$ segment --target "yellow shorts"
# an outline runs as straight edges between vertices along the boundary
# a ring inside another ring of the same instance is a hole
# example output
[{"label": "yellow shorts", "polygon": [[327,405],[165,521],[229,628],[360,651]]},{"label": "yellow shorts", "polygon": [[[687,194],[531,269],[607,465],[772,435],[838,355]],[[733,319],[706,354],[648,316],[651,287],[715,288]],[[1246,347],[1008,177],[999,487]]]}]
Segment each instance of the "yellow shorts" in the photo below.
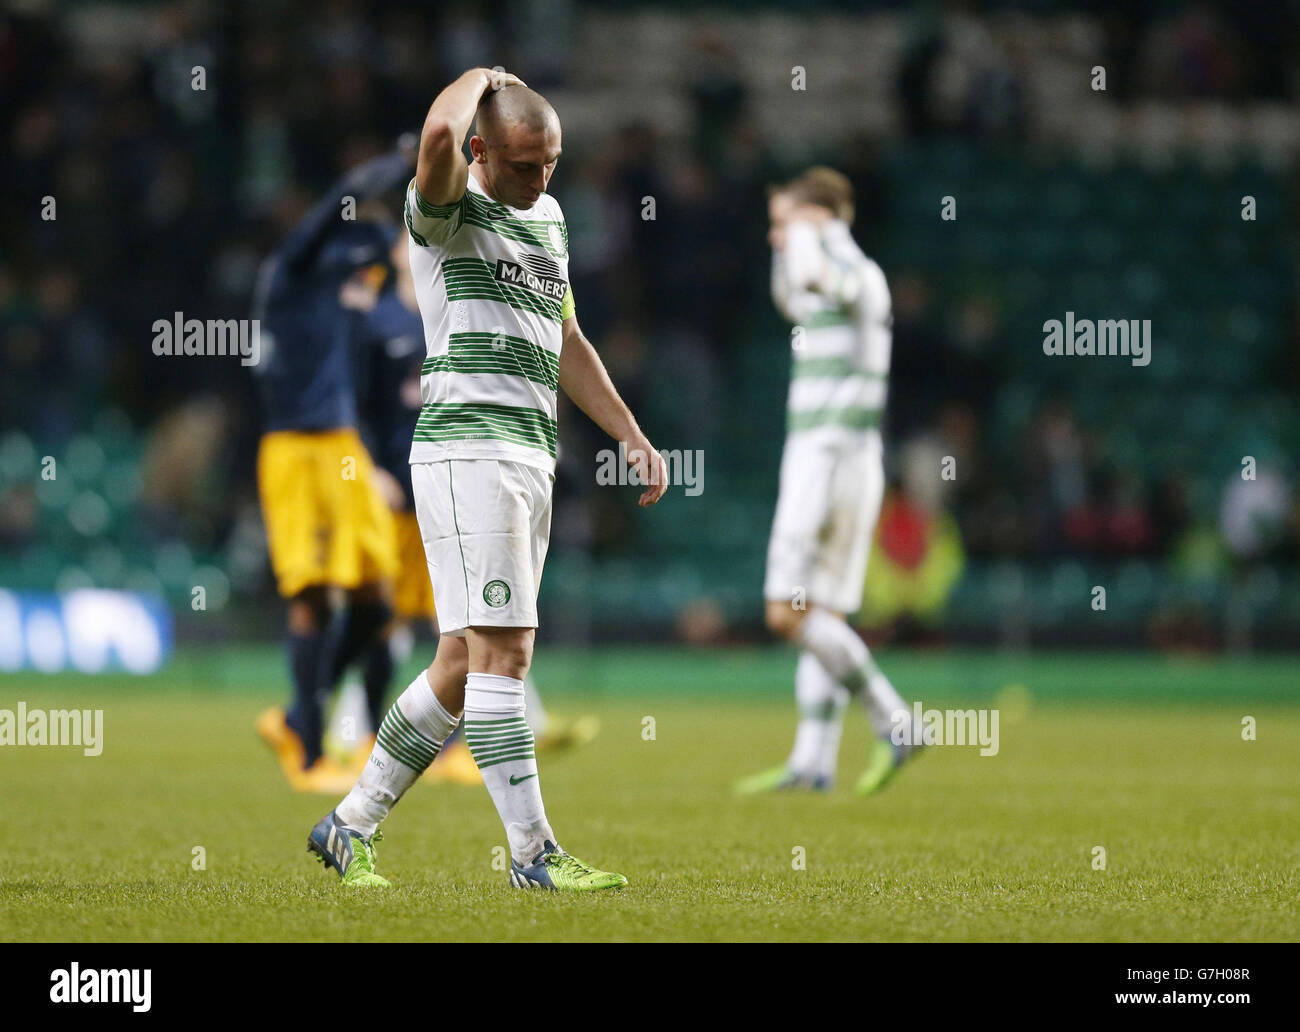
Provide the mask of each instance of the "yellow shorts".
[{"label": "yellow shorts", "polygon": [[394,607],[398,618],[409,619],[423,618],[432,619],[437,616],[424,546],[415,511],[404,511],[394,515],[396,525],[400,567],[395,586]]},{"label": "yellow shorts", "polygon": [[291,598],[309,586],[322,585],[352,588],[393,578],[398,570],[396,532],[393,516],[376,485],[372,461],[357,432],[351,428],[318,432],[278,431],[263,435],[258,454],[258,482],[273,571],[282,597]]}]

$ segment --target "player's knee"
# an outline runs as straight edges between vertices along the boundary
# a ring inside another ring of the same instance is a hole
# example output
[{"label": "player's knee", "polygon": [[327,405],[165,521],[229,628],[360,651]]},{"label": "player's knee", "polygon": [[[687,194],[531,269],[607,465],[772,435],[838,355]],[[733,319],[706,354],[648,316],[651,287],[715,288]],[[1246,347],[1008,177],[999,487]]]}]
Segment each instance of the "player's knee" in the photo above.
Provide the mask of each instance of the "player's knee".
[{"label": "player's knee", "polygon": [[505,629],[500,630],[468,632],[474,636],[470,646],[471,665],[475,671],[522,680],[526,675],[531,665],[534,636],[533,629]]},{"label": "player's knee", "polygon": [[328,591],[322,587],[315,586],[305,589],[288,602],[288,625],[290,633],[297,635],[308,635],[317,633],[324,629],[330,617],[330,609]]},{"label": "player's knee", "polygon": [[499,643],[488,656],[485,672],[521,680],[525,678],[531,665],[532,655],[532,637],[519,636]]},{"label": "player's knee", "polygon": [[378,634],[386,628],[392,620],[394,613],[392,606],[382,594],[361,594],[353,596],[351,603],[354,618],[360,632],[367,637]]},{"label": "player's knee", "polygon": [[768,601],[765,608],[766,623],[770,631],[787,640],[791,639],[796,635],[805,615],[804,611],[795,609],[791,603],[776,601]]},{"label": "player's knee", "polygon": [[469,668],[469,652],[464,638],[448,635],[440,637],[435,655],[434,668],[440,676],[456,678],[463,682]]},{"label": "player's knee", "polygon": [[350,601],[355,605],[390,605],[392,593],[391,586],[385,581],[378,581],[360,585],[349,592]]}]

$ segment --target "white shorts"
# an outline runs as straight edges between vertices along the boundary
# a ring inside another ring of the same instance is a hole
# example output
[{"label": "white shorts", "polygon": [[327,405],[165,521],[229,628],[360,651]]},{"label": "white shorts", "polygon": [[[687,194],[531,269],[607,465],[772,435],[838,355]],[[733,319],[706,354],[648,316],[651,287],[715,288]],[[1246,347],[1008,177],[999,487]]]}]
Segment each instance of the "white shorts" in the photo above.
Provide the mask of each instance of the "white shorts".
[{"label": "white shorts", "polygon": [[429,570],[440,633],[461,637],[468,627],[537,627],[537,597],[550,534],[553,475],[538,468],[513,461],[491,459],[453,460],[411,464],[415,508]]},{"label": "white shorts", "polygon": [[882,502],[884,485],[883,450],[880,434],[873,430],[863,437],[839,438],[800,434],[787,439],[781,463],[779,495],[769,544],[764,592],[765,600],[788,602],[800,600],[849,615],[860,609],[874,529]]}]

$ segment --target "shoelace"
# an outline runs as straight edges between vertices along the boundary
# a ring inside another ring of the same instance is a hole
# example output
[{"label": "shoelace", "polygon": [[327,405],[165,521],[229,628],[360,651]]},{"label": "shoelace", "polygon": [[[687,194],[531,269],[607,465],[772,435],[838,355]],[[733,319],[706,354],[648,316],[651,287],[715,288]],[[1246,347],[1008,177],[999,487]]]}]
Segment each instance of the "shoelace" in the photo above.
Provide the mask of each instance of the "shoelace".
[{"label": "shoelace", "polygon": [[383,839],[383,831],[377,828],[368,842],[362,841],[366,848],[366,852],[358,852],[357,855],[368,869],[373,872],[374,868],[374,864],[377,858],[377,851],[374,844]]},{"label": "shoelace", "polygon": [[589,865],[581,861],[569,854],[561,852],[557,852],[548,855],[547,863],[575,867],[583,875],[591,874],[595,873],[595,869]]}]

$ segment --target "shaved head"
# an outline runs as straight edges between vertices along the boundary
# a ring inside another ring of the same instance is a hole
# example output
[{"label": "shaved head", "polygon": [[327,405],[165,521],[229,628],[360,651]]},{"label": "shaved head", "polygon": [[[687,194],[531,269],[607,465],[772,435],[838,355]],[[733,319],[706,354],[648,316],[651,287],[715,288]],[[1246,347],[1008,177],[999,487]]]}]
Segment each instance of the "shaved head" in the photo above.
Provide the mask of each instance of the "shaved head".
[{"label": "shaved head", "polygon": [[530,134],[544,134],[552,127],[558,135],[559,119],[549,102],[539,93],[523,85],[511,85],[484,94],[477,111],[476,133],[491,143],[499,142],[504,132],[519,129]]},{"label": "shaved head", "polygon": [[484,94],[477,110],[475,133],[471,138],[472,172],[491,197],[510,206],[523,209],[531,208],[546,190],[561,152],[561,131],[559,119],[547,99],[524,85],[510,85]]}]

